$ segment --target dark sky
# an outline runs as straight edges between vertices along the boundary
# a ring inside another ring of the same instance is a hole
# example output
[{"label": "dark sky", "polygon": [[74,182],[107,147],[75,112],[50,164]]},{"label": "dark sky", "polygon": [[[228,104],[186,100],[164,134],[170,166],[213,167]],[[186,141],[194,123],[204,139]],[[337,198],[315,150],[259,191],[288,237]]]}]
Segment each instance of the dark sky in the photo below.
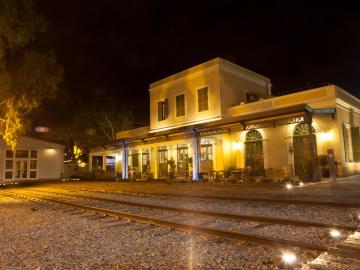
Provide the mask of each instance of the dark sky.
[{"label": "dark sky", "polygon": [[356,95],[360,96],[360,9],[343,1],[333,4],[329,1],[219,1],[186,1],[86,0],[38,0],[40,9],[51,23],[48,32],[42,35],[37,42],[42,48],[55,50],[65,70],[65,79],[58,99],[45,104],[41,113],[37,114],[37,124],[43,124],[66,119],[81,109],[94,91],[100,88],[105,89],[107,94],[113,96],[134,112],[137,125],[147,124],[149,107],[148,94],[148,87],[150,83],[187,68],[216,57],[222,57],[270,78],[273,84],[273,93],[278,94],[300,88],[327,82],[335,83]]}]

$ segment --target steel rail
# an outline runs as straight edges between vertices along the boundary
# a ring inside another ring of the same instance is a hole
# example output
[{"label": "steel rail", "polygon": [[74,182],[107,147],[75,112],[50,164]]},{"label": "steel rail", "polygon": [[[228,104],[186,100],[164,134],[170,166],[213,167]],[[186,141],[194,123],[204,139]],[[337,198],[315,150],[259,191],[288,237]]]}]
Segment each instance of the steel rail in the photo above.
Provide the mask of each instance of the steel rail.
[{"label": "steel rail", "polygon": [[64,205],[78,209],[92,212],[106,216],[130,220],[140,223],[150,225],[169,228],[186,232],[209,236],[217,238],[221,238],[235,241],[248,242],[259,244],[284,248],[293,248],[295,247],[304,250],[313,250],[322,252],[330,250],[326,246],[303,243],[298,241],[294,241],[263,236],[259,236],[254,234],[247,234],[223,230],[204,227],[196,225],[175,222],[143,216],[126,213],[112,210],[78,204],[70,202],[40,197],[32,195],[13,192],[1,192],[0,194],[4,194],[16,198],[22,198],[59,204]]},{"label": "steel rail", "polygon": [[239,221],[243,221],[243,220],[273,224],[290,225],[306,227],[329,228],[347,230],[357,230],[359,227],[355,225],[354,226],[350,225],[332,224],[322,223],[309,221],[288,219],[284,218],[276,218],[257,216],[244,215],[232,214],[220,212],[214,212],[202,210],[189,209],[156,205],[131,202],[122,200],[103,198],[99,197],[87,196],[75,194],[68,194],[59,192],[36,190],[38,189],[29,189],[27,190],[43,193],[47,193],[59,195],[98,201],[103,202],[113,203],[145,208],[154,209],[177,212],[189,214],[193,214],[205,216],[218,218],[229,219]]},{"label": "steel rail", "polygon": [[251,197],[234,197],[220,196],[198,195],[185,194],[173,193],[163,193],[141,192],[134,192],[118,190],[105,190],[89,188],[85,189],[76,189],[79,191],[89,191],[103,193],[111,193],[127,195],[138,196],[153,196],[170,197],[193,198],[204,199],[233,201],[246,202],[262,203],[271,204],[284,204],[288,205],[292,204],[296,205],[313,206],[317,207],[322,206],[340,208],[360,208],[360,203],[342,202],[334,202],[302,200],[286,199],[269,198]]}]

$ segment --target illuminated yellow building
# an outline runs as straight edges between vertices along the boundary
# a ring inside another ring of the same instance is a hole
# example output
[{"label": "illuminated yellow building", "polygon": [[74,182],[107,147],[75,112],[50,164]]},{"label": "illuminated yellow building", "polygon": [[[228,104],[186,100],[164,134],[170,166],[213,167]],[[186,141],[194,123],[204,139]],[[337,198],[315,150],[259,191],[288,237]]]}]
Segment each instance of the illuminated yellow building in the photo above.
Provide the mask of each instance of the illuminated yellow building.
[{"label": "illuminated yellow building", "polygon": [[248,175],[279,179],[291,177],[307,180],[319,179],[324,171],[320,171],[321,166],[326,169],[324,162],[329,149],[333,149],[338,175],[350,175],[360,172],[360,139],[359,135],[360,117],[360,100],[335,85],[330,85],[278,97],[272,96],[270,79],[220,58],[217,58],[150,84],[150,126],[117,133],[117,141],[109,145],[94,148],[90,151],[89,162],[90,171],[102,170],[111,175],[120,175],[124,178],[153,179],[168,178],[170,173],[175,179],[193,179],[208,178],[212,179],[241,177],[244,172]]}]

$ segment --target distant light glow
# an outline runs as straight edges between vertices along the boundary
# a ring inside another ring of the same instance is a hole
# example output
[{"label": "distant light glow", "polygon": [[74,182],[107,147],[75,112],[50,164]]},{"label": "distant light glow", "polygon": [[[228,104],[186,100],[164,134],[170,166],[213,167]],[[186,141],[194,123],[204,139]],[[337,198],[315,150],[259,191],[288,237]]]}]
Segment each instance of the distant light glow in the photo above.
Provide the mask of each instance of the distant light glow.
[{"label": "distant light glow", "polygon": [[282,259],[285,264],[292,264],[296,262],[296,255],[290,252],[283,252],[282,255]]},{"label": "distant light glow", "polygon": [[330,232],[330,235],[335,238],[339,237],[341,234],[338,230],[334,229],[333,228]]},{"label": "distant light glow", "polygon": [[293,187],[291,183],[287,183],[289,184],[286,184],[286,189],[290,190],[290,189],[294,188]]},{"label": "distant light glow", "polygon": [[303,187],[301,186],[304,186],[304,184],[305,183],[301,182],[300,181],[299,186]]},{"label": "distant light glow", "polygon": [[85,162],[81,162],[77,165],[82,168],[86,167],[86,163]]},{"label": "distant light glow", "polygon": [[49,128],[47,127],[45,127],[39,126],[35,128],[35,131],[39,133],[45,133],[49,132]]}]

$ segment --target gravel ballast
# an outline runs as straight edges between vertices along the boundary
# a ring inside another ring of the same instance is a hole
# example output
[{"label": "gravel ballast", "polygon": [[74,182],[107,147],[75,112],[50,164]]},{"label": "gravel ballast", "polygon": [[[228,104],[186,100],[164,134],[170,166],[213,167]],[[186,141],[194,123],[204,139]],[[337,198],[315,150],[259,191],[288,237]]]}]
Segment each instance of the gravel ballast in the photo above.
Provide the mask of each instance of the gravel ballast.
[{"label": "gravel ballast", "polygon": [[[187,233],[120,220],[109,218],[100,218],[87,212],[82,212],[57,206],[12,199],[0,196],[0,228],[1,238],[0,247],[1,251],[0,262],[0,269],[278,269],[281,265],[281,250],[271,247],[239,243],[189,234]],[[317,256],[316,252],[302,252],[295,250],[298,257],[298,266]]]}]

